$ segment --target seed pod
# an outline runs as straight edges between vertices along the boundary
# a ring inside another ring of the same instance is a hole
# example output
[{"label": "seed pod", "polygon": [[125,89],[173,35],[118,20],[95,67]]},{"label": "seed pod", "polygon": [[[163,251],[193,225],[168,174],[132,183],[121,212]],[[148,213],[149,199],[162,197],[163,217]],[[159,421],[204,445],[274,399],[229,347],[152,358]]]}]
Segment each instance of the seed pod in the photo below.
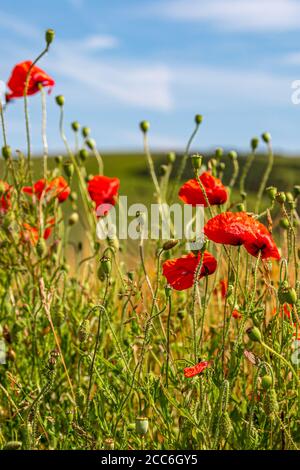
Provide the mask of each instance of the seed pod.
[{"label": "seed pod", "polygon": [[281,305],[285,304],[286,303],[294,305],[297,301],[297,293],[295,289],[289,286],[288,282],[287,281],[283,281],[279,286],[277,296],[278,294],[278,299]]},{"label": "seed pod", "polygon": [[82,343],[86,342],[89,336],[90,330],[90,324],[88,320],[83,320],[79,328],[78,335],[78,336],[80,343]]},{"label": "seed pod", "polygon": [[279,406],[278,404],[276,392],[274,388],[272,388],[267,391],[264,402],[264,410],[266,415],[272,419],[276,416],[275,415],[279,410]]},{"label": "seed pod", "polygon": [[147,133],[150,127],[150,123],[148,121],[144,120],[145,121],[141,121],[140,124],[140,129],[141,129],[143,133]]},{"label": "seed pod", "polygon": [[220,421],[220,436],[224,438],[225,439],[227,439],[231,433],[233,429],[233,428],[230,417],[227,411],[224,411],[222,415]]},{"label": "seed pod", "polygon": [[278,192],[276,196],[276,199],[278,203],[283,204],[286,202],[286,196],[284,192]]},{"label": "seed pod", "polygon": [[198,155],[194,155],[191,157],[192,163],[192,165],[195,170],[200,169],[202,164],[202,158],[203,158],[202,156],[197,154]]},{"label": "seed pod", "polygon": [[94,139],[87,139],[85,142],[86,144],[90,150],[94,150],[96,147],[96,143]]},{"label": "seed pod", "polygon": [[142,436],[146,435],[149,426],[149,422],[147,417],[137,417],[135,421],[135,429],[136,433]]},{"label": "seed pod", "polygon": [[48,47],[51,43],[52,43],[55,37],[55,31],[53,29],[50,29],[46,30],[45,35],[45,39]]},{"label": "seed pod", "polygon": [[172,249],[178,244],[179,240],[173,239],[171,239],[167,241],[163,244],[163,247],[162,247],[164,251],[167,251]]},{"label": "seed pod", "polygon": [[270,133],[266,132],[261,135],[263,136],[261,136],[263,141],[268,144],[269,143],[271,142],[271,137]]}]

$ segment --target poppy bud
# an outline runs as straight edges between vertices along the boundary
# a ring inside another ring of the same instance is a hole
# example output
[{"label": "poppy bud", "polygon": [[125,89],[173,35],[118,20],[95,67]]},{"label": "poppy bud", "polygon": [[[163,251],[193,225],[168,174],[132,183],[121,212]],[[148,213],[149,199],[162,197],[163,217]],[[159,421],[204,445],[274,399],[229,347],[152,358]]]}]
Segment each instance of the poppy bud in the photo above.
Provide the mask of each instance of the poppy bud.
[{"label": "poppy bud", "polygon": [[75,122],[72,122],[71,126],[74,132],[78,132],[80,128],[80,125],[78,121],[73,121]]},{"label": "poppy bud", "polygon": [[111,261],[109,257],[103,256],[100,261],[102,270],[106,277],[109,276],[111,269]]},{"label": "poppy bud", "polygon": [[300,185],[295,185],[293,189],[295,197],[295,198],[299,196],[300,194]]},{"label": "poppy bud", "polygon": [[79,216],[77,212],[73,212],[70,216],[68,222],[69,225],[71,226],[77,223],[79,219]]},{"label": "poppy bud", "polygon": [[81,149],[79,152],[79,157],[82,162],[85,162],[87,159],[89,155],[88,151],[85,149]]},{"label": "poppy bud", "polygon": [[294,197],[292,193],[290,192],[286,192],[286,199],[288,203],[294,202]]},{"label": "poppy bud", "polygon": [[251,146],[253,153],[256,150],[259,144],[259,138],[255,137],[251,139]]},{"label": "poppy bud", "polygon": [[176,156],[174,152],[169,152],[167,155],[167,163],[169,164],[173,164],[175,162]]},{"label": "poppy bud", "polygon": [[66,175],[70,178],[71,178],[74,172],[74,167],[72,162],[70,161],[68,161],[64,163],[64,170]]},{"label": "poppy bud", "polygon": [[240,194],[242,198],[243,201],[245,201],[247,197],[247,193],[244,191],[243,190]]},{"label": "poppy bud", "polygon": [[167,241],[163,244],[163,250],[166,251],[173,249],[178,243],[180,241],[175,239],[171,239]]},{"label": "poppy bud", "polygon": [[160,168],[160,174],[163,176],[167,173],[168,169],[167,165],[161,165]]},{"label": "poppy bud", "polygon": [[70,197],[71,202],[76,202],[78,198],[77,193],[74,191],[73,190],[70,194],[69,199]]},{"label": "poppy bud", "polygon": [[201,124],[203,120],[203,116],[199,114],[196,114],[195,117],[195,122],[198,126],[199,125]]},{"label": "poppy bud", "polygon": [[271,201],[274,201],[276,197],[277,193],[277,188],[273,186],[271,186],[267,188],[266,189],[267,194]]},{"label": "poppy bud", "polygon": [[261,342],[261,334],[259,329],[255,326],[254,327],[247,329],[246,332],[250,340],[252,340],[254,342]]},{"label": "poppy bud", "polygon": [[53,29],[50,29],[46,30],[45,35],[45,39],[48,47],[51,43],[52,43],[55,37],[55,31]]},{"label": "poppy bud", "polygon": [[89,135],[91,131],[89,127],[84,126],[82,129],[82,136],[85,138],[87,138]]},{"label": "poppy bud", "polygon": [[134,273],[135,275],[134,271],[129,271],[127,274],[129,280],[132,281],[134,280]]},{"label": "poppy bud", "polygon": [[44,238],[40,238],[37,243],[36,248],[37,254],[41,257],[45,256],[45,255],[47,252],[47,246],[45,241]]},{"label": "poppy bud", "polygon": [[228,154],[228,158],[229,156],[230,160],[234,161],[235,160],[239,157],[238,156],[237,152],[232,150],[232,152],[231,150]]},{"label": "poppy bud", "polygon": [[238,205],[237,203],[237,210],[240,212],[244,212],[245,210],[245,205],[243,203],[239,203]]},{"label": "poppy bud", "polygon": [[104,450],[114,450],[114,440],[112,438],[108,438],[104,440],[103,443]]},{"label": "poppy bud", "polygon": [[216,160],[217,158],[218,160],[222,158],[224,152],[222,148],[218,147],[220,148],[216,148],[215,153]]},{"label": "poppy bud", "polygon": [[278,201],[280,204],[284,204],[286,201],[286,196],[284,192],[278,192],[276,196],[277,203]]},{"label": "poppy bud", "polygon": [[58,97],[57,95],[55,99],[57,104],[57,105],[61,107],[64,106],[65,100],[63,95],[58,95]]},{"label": "poppy bud", "polygon": [[96,148],[96,144],[95,140],[91,139],[87,139],[85,143],[86,143],[86,144],[89,148],[90,150],[94,150]]},{"label": "poppy bud", "polygon": [[269,143],[271,142],[271,137],[270,133],[266,132],[261,135],[263,136],[261,136],[263,141],[268,144]]},{"label": "poppy bud", "polygon": [[220,171],[224,171],[226,166],[224,162],[220,162],[218,166],[218,168]]},{"label": "poppy bud", "polygon": [[261,384],[263,389],[266,390],[267,390],[272,386],[273,382],[272,377],[270,375],[266,375],[262,377],[262,381]]},{"label": "poppy bud", "polygon": [[284,229],[289,229],[290,225],[289,220],[287,218],[284,218],[280,219],[280,226]]},{"label": "poppy bud", "polygon": [[7,160],[11,158],[12,157],[12,153],[11,148],[10,146],[3,146],[2,149],[2,155],[5,160]]},{"label": "poppy bud", "polygon": [[58,165],[62,164],[63,160],[63,157],[60,155],[59,155],[55,157],[55,161],[57,165]]},{"label": "poppy bud", "polygon": [[202,164],[202,158],[203,158],[202,156],[197,154],[198,155],[194,155],[191,157],[193,168],[196,170],[200,169]]},{"label": "poppy bud", "polygon": [[137,417],[135,421],[135,429],[136,433],[142,436],[145,436],[148,430],[149,422],[147,417]]},{"label": "poppy bud", "polygon": [[140,129],[141,129],[143,133],[147,133],[150,127],[150,125],[149,121],[143,120],[145,121],[141,121],[140,124]]},{"label": "poppy bud", "polygon": [[172,288],[168,283],[165,287],[165,293],[167,298],[170,298],[171,297],[172,289]]}]

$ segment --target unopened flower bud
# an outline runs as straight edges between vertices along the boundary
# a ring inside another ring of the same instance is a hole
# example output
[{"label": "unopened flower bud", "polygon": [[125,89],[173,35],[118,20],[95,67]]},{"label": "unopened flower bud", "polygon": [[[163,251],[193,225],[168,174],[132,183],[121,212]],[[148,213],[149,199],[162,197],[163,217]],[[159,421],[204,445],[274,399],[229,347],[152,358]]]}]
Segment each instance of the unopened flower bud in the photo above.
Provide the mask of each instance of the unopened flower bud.
[{"label": "unopened flower bud", "polygon": [[203,116],[199,114],[196,114],[195,117],[195,122],[198,126],[199,125],[201,124],[203,120]]},{"label": "unopened flower bud", "polygon": [[87,139],[86,142],[85,142],[87,146],[88,146],[90,150],[94,150],[96,147],[96,143],[94,139]]},{"label": "unopened flower bud", "polygon": [[287,230],[288,228],[289,230],[290,225],[289,220],[286,218],[281,218],[279,224],[280,222],[280,225],[282,228]]},{"label": "unopened flower bud", "polygon": [[252,340],[254,342],[261,342],[262,339],[261,336],[260,330],[255,326],[250,328],[246,330],[246,332],[250,340]]},{"label": "unopened flower bud", "polygon": [[224,152],[222,148],[218,147],[220,148],[216,148],[215,152],[215,156],[217,160],[220,160],[222,157]]},{"label": "unopened flower bud", "polygon": [[244,212],[245,210],[245,205],[243,203],[239,203],[238,205],[237,203],[237,210],[240,212]]},{"label": "unopened flower bud", "polygon": [[273,186],[271,186],[266,188],[266,192],[271,201],[274,201],[277,195],[277,188]]},{"label": "unopened flower bud", "polygon": [[148,430],[149,424],[148,418],[144,417],[137,417],[135,421],[135,429],[136,433],[142,436],[145,436]]},{"label": "unopened flower bud", "polygon": [[168,283],[165,287],[165,293],[167,298],[170,298],[171,294],[173,289],[172,288]]},{"label": "unopened flower bud", "polygon": [[66,161],[68,162],[65,162],[63,167],[66,175],[70,178],[71,178],[74,172],[74,166],[72,162],[70,161]]},{"label": "unopened flower bud", "polygon": [[2,155],[5,160],[7,160],[11,158],[12,156],[12,152],[11,147],[6,145],[2,147]]},{"label": "unopened flower bud", "polygon": [[59,155],[55,157],[55,161],[57,165],[58,165],[62,164],[63,160],[63,157],[60,155]]},{"label": "unopened flower bud", "polygon": [[255,137],[251,139],[251,147],[253,152],[258,148],[259,142],[259,138]]},{"label": "unopened flower bud", "polygon": [[103,256],[100,261],[100,263],[103,273],[107,276],[109,276],[111,269],[111,261],[109,257]]},{"label": "unopened flower bud", "polygon": [[89,155],[88,151],[85,149],[81,149],[79,152],[79,157],[82,162],[85,162],[87,159]]},{"label": "unopened flower bud", "polygon": [[49,46],[53,41],[55,37],[55,31],[53,29],[50,29],[46,30],[45,34],[45,38],[47,46]]},{"label": "unopened flower bud", "polygon": [[87,138],[89,135],[91,131],[89,127],[85,126],[82,129],[82,136],[85,138]]},{"label": "unopened flower bud", "polygon": [[150,125],[149,121],[143,120],[145,121],[141,121],[140,124],[140,129],[141,129],[143,133],[147,133],[150,127]]},{"label": "unopened flower bud", "polygon": [[64,106],[65,100],[63,95],[58,95],[58,97],[57,95],[55,99],[57,104],[57,105],[61,107]]},{"label": "unopened flower bud", "polygon": [[286,201],[286,196],[284,192],[278,192],[276,196],[276,199],[280,204],[284,204]]},{"label": "unopened flower bud", "polygon": [[168,170],[168,166],[163,164],[163,165],[160,166],[160,173],[162,176],[166,175],[166,174]]},{"label": "unopened flower bud", "polygon": [[167,155],[167,163],[169,164],[173,164],[175,162],[176,156],[174,152],[169,152]]},{"label": "unopened flower bud", "polygon": [[295,185],[293,189],[295,197],[295,198],[299,196],[300,194],[300,185]]},{"label": "unopened flower bud", "polygon": [[177,239],[171,239],[167,241],[163,244],[163,247],[162,247],[164,251],[167,251],[172,249],[178,244],[179,240]]},{"label": "unopened flower bud", "polygon": [[231,150],[228,154],[228,157],[233,161],[237,159],[238,157],[238,156],[237,152],[232,150],[232,152]]},{"label": "unopened flower bud", "polygon": [[270,133],[266,132],[261,135],[263,136],[261,136],[263,141],[268,144],[269,143],[271,142],[271,137]]},{"label": "unopened flower bud", "polygon": [[266,390],[270,388],[272,386],[273,382],[272,377],[270,375],[266,375],[262,377],[261,385],[264,390]]},{"label": "unopened flower bud", "polygon": [[72,122],[71,126],[73,131],[76,132],[78,132],[80,128],[80,125],[78,121],[73,121],[75,122]]}]

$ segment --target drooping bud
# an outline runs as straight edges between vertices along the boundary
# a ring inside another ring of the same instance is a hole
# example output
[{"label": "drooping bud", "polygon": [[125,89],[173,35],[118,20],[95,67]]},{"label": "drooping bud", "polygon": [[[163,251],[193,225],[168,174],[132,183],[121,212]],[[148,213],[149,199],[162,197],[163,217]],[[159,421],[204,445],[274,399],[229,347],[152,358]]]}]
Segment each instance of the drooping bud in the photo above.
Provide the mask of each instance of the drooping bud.
[{"label": "drooping bud", "polygon": [[253,152],[258,148],[259,144],[259,138],[255,137],[251,139],[251,147]]},{"label": "drooping bud", "polygon": [[167,155],[167,163],[169,164],[173,164],[175,162],[176,158],[176,154],[173,152],[169,152]]},{"label": "drooping bud", "polygon": [[269,143],[271,142],[271,137],[270,133],[266,132],[261,135],[263,136],[261,136],[263,141],[268,144]]},{"label": "drooping bud", "polygon": [[286,201],[286,196],[284,192],[278,192],[276,196],[277,203],[278,201],[280,204],[284,204]]},{"label": "drooping bud", "polygon": [[85,139],[86,138],[90,135],[91,131],[89,127],[85,126],[82,129],[82,135]]},{"label": "drooping bud", "polygon": [[53,29],[50,29],[46,30],[45,34],[45,38],[47,46],[49,46],[53,41],[55,37],[55,31]]},{"label": "drooping bud", "polygon": [[163,165],[160,166],[160,172],[161,176],[163,176],[167,174],[168,170],[168,166],[163,164]]},{"label": "drooping bud", "polygon": [[288,228],[289,230],[290,225],[289,220],[286,218],[281,218],[279,224],[280,222],[280,225],[282,228],[287,230]]},{"label": "drooping bud", "polygon": [[63,161],[63,157],[60,155],[56,156],[55,157],[55,161],[57,165],[61,165]]},{"label": "drooping bud", "polygon": [[272,377],[270,375],[266,375],[262,377],[261,385],[264,390],[267,390],[272,386],[273,382]]},{"label": "drooping bud", "polygon": [[198,126],[199,125],[201,124],[203,120],[203,116],[199,114],[196,114],[195,117],[195,122]]},{"label": "drooping bud", "polygon": [[295,198],[299,196],[300,194],[300,185],[295,185],[293,189],[295,197]]},{"label": "drooping bud", "polygon": [[86,143],[86,144],[90,150],[94,150],[96,147],[96,143],[94,139],[87,139],[85,143]]},{"label": "drooping bud", "polygon": [[245,205],[243,203],[239,203],[238,205],[237,203],[237,210],[240,212],[244,212],[245,210]]},{"label": "drooping bud", "polygon": [[273,186],[271,186],[266,188],[266,192],[271,201],[274,201],[277,195],[277,188]]},{"label": "drooping bud", "polygon": [[80,125],[78,121],[75,121],[71,123],[72,130],[75,132],[78,132],[80,128]]},{"label": "drooping bud", "polygon": [[179,242],[179,240],[177,239],[171,239],[167,241],[163,244],[163,247],[162,247],[164,251],[167,251],[173,249]]},{"label": "drooping bud", "polygon": [[79,157],[82,162],[85,162],[87,159],[89,155],[88,151],[85,149],[81,149],[79,152]]},{"label": "drooping bud", "polygon": [[229,159],[233,161],[236,160],[237,160],[238,156],[237,152],[232,150],[232,152],[231,150],[228,154]]},{"label": "drooping bud", "polygon": [[6,145],[2,147],[2,155],[5,160],[7,160],[11,158],[12,156],[12,152],[11,147]]},{"label": "drooping bud", "polygon": [[74,172],[74,166],[72,162],[70,161],[66,161],[68,162],[65,162],[63,167],[66,175],[70,178],[71,178]]},{"label": "drooping bud", "polygon": [[57,105],[61,107],[64,106],[65,100],[63,95],[58,95],[58,97],[57,95],[55,99],[57,104]]},{"label": "drooping bud", "polygon": [[246,332],[250,340],[252,340],[254,342],[261,342],[262,339],[261,336],[260,330],[255,326],[246,330]]}]

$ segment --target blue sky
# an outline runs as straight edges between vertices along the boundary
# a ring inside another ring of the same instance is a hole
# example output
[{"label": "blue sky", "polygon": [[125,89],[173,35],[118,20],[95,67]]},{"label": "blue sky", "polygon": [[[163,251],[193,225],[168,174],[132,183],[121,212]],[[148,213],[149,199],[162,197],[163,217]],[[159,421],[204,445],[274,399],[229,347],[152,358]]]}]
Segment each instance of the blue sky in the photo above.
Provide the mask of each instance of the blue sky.
[{"label": "blue sky", "polygon": [[[300,0],[52,0],[48,2],[15,0],[0,3],[0,80],[6,81],[14,64],[35,57],[43,47],[44,30],[50,27],[56,30],[56,39],[48,55],[41,61],[40,66],[55,78],[56,86],[48,100],[48,135],[50,150],[55,151],[62,149],[58,131],[58,110],[54,102],[54,95],[65,94],[67,123],[75,119],[91,127],[100,149],[107,150],[141,150],[141,136],[137,127],[140,120],[147,119],[151,122],[151,143],[155,149],[178,150],[183,148],[193,126],[194,113],[203,113],[204,121],[195,145],[197,151],[220,146],[237,149],[247,149],[250,138],[267,130],[271,132],[275,148],[295,153],[300,150],[300,107],[291,103],[291,83],[300,78]],[[6,117],[10,144],[15,148],[25,148],[25,135],[22,100],[17,100],[8,108]],[[30,99],[31,124],[35,152],[41,148],[40,95]]]}]

